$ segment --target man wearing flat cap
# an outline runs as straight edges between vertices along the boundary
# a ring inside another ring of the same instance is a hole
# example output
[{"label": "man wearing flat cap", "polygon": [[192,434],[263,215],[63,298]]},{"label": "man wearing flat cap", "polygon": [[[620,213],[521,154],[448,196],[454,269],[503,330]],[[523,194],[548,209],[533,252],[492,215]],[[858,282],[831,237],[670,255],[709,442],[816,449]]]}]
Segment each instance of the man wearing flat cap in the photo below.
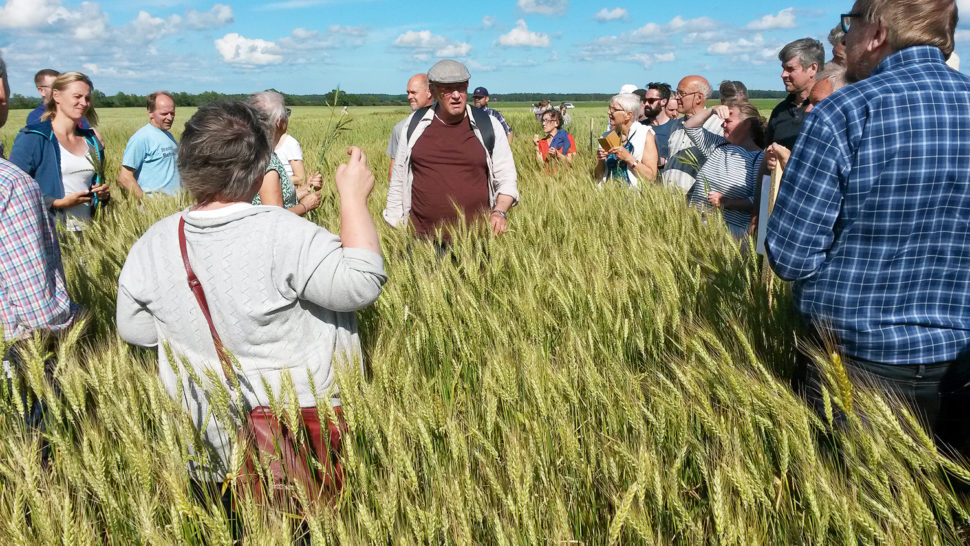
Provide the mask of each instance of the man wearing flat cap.
[{"label": "man wearing flat cap", "polygon": [[500,112],[497,111],[488,107],[489,97],[488,90],[484,87],[479,86],[473,91],[474,106],[485,112],[499,121],[505,131],[508,138],[511,141],[513,137],[513,131]]},{"label": "man wearing flat cap", "polygon": [[404,136],[395,156],[383,218],[392,226],[402,226],[411,220],[419,237],[451,242],[451,229],[463,216],[467,224],[486,216],[493,233],[501,234],[508,230],[508,211],[518,200],[516,173],[512,152],[503,127],[496,119],[467,103],[469,72],[463,64],[452,60],[442,60],[430,68],[428,75],[432,94],[436,102],[434,106],[416,110],[407,121]]}]

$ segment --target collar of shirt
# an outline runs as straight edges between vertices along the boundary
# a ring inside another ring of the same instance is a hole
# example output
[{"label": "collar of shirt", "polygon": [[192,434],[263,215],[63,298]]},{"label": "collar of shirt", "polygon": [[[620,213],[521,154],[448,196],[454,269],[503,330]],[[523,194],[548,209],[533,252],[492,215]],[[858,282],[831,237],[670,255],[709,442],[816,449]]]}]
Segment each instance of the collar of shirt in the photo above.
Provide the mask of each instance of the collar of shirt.
[{"label": "collar of shirt", "polygon": [[915,63],[933,62],[946,63],[941,50],[937,46],[919,45],[902,49],[891,54],[881,61],[871,73],[870,76],[898,68],[905,65]]}]

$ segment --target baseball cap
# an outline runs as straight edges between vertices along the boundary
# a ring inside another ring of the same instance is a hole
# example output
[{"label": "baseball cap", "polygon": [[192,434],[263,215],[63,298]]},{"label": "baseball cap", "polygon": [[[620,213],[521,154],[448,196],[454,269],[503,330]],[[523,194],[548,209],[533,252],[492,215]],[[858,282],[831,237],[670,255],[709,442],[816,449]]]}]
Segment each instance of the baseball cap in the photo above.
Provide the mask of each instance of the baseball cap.
[{"label": "baseball cap", "polygon": [[478,87],[474,89],[473,93],[473,97],[478,98],[485,97],[489,96],[488,90],[486,88],[482,87]]},{"label": "baseball cap", "polygon": [[447,84],[467,82],[470,78],[470,74],[467,68],[461,63],[450,59],[446,59],[438,62],[430,68],[427,75],[430,82],[436,83]]}]

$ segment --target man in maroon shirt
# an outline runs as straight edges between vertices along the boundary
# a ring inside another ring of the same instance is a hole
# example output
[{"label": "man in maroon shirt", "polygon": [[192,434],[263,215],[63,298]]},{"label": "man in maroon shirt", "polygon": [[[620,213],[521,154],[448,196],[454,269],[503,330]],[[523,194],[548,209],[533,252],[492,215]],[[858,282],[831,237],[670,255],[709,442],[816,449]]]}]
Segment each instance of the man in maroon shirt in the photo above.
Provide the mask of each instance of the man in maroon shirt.
[{"label": "man in maroon shirt", "polygon": [[[441,229],[444,240],[451,239],[447,228],[456,224],[462,214],[468,223],[487,215],[489,224],[496,235],[508,230],[507,212],[518,200],[515,168],[510,147],[502,126],[489,115],[476,119],[467,103],[469,72],[465,66],[455,61],[445,60],[434,65],[428,73],[432,94],[438,104],[429,109],[416,111],[412,116],[421,116],[416,120],[410,117],[393,166],[384,219],[393,225],[400,225],[411,219],[419,236],[431,238]],[[489,123],[491,127],[481,127],[478,123]]]}]

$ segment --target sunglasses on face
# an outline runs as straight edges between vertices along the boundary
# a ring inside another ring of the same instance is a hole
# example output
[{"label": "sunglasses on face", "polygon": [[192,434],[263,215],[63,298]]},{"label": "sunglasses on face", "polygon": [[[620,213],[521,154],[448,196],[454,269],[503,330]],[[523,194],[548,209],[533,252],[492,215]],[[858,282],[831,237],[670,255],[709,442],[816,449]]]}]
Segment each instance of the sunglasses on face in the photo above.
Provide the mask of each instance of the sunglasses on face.
[{"label": "sunglasses on face", "polygon": [[844,13],[840,15],[840,22],[841,28],[846,34],[849,30],[851,25],[851,19],[854,18],[860,17],[863,15],[861,13],[851,12],[849,13]]}]

